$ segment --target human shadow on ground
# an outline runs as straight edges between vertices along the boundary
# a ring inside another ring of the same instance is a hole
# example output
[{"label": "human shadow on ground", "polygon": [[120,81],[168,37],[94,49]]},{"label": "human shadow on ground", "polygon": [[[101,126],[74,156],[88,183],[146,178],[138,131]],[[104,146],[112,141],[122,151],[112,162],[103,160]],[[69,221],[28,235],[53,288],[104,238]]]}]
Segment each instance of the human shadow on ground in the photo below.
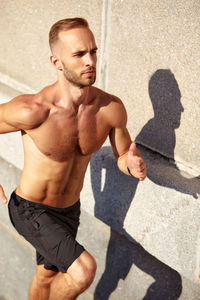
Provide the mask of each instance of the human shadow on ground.
[{"label": "human shadow on ground", "polygon": [[[127,233],[124,227],[124,221],[137,189],[138,180],[127,176],[119,171],[110,147],[103,147],[93,155],[90,163],[92,188],[95,200],[95,216],[102,221],[111,227],[111,233],[107,251],[105,270],[100,279],[96,287],[95,294],[95,299],[103,300],[107,300],[116,288],[120,279],[125,279],[133,265],[137,266],[141,270],[153,277],[155,281],[149,287],[143,300],[177,300],[181,294],[182,288],[182,281],[179,273],[160,261],[149,253]],[[149,94],[154,110],[155,115],[143,128],[137,137],[136,142],[153,150],[154,151],[158,149],[160,153],[155,154],[154,152],[141,150],[147,164],[148,176],[150,180],[159,185],[168,187],[177,190],[182,193],[189,194],[196,198],[200,192],[199,177],[193,178],[184,178],[174,163],[172,166],[174,155],[174,149],[176,141],[175,134],[175,130],[180,126],[181,114],[184,110],[180,100],[181,96],[177,81],[170,70],[157,70],[152,76],[149,82]],[[170,159],[166,158],[167,155]]]}]

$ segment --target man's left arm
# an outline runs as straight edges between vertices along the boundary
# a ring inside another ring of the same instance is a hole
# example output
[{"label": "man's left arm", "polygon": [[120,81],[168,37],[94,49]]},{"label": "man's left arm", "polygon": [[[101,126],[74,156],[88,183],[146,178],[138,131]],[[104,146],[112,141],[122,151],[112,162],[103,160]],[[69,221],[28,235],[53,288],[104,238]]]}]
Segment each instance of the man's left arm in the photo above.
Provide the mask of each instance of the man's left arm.
[{"label": "man's left arm", "polygon": [[132,142],[128,131],[126,127],[127,119],[127,115],[123,104],[121,104],[121,114],[115,114],[115,127],[111,129],[109,136],[113,151],[117,160],[118,166],[121,171],[127,175],[135,177],[142,181],[146,178],[146,165],[141,155],[139,150],[137,149],[136,144]]}]

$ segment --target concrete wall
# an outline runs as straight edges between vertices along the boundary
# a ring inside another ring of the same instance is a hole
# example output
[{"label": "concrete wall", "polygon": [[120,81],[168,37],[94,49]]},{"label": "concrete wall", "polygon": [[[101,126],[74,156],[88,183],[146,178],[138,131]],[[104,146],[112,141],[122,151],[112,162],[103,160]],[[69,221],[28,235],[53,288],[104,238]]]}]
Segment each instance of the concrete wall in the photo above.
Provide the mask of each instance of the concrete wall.
[{"label": "concrete wall", "polygon": [[[200,237],[199,233],[200,223],[200,180],[198,176],[200,172],[200,136],[198,115],[200,111],[198,100],[200,93],[200,61],[199,57],[200,39],[199,32],[200,4],[199,0],[139,1],[118,0],[90,1],[25,1],[19,0],[17,3],[11,0],[1,0],[0,21],[0,83],[1,102],[7,101],[15,95],[39,90],[55,80],[55,73],[49,62],[48,35],[49,28],[55,21],[66,17],[79,16],[86,17],[94,33],[99,48],[98,79],[96,85],[120,97],[126,106],[128,114],[128,128],[132,137],[139,145],[148,167],[148,178],[143,184],[124,175],[118,170],[111,150],[107,141],[101,150],[94,154],[87,172],[82,197],[83,215],[79,238],[97,259],[99,267],[97,278],[89,292],[99,299],[187,299],[199,299],[200,255]],[[18,133],[0,136],[0,156],[20,169],[23,167],[23,152]]]}]

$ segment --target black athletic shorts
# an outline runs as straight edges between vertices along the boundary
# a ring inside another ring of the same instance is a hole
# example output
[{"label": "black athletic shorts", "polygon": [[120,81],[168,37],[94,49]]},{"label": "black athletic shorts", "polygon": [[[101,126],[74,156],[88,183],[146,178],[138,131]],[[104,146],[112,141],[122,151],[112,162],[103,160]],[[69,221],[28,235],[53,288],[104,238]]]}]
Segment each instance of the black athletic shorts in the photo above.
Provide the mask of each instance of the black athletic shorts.
[{"label": "black athletic shorts", "polygon": [[18,232],[22,236],[33,245],[36,250],[37,265],[44,264],[45,269],[65,273],[69,267],[80,255],[85,250],[75,239],[79,223],[80,211],[80,200],[72,206],[65,208],[58,208],[26,200],[17,195],[13,191],[8,205],[9,215],[12,223]]}]

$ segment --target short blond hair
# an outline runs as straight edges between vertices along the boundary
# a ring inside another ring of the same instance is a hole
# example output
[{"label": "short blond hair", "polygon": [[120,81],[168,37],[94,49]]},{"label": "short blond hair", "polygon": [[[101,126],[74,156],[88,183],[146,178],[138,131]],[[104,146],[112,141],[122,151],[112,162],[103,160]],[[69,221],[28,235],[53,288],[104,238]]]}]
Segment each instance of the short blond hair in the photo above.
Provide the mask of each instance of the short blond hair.
[{"label": "short blond hair", "polygon": [[49,44],[51,49],[51,51],[53,46],[58,39],[59,32],[62,31],[66,31],[74,28],[83,27],[89,28],[88,22],[83,18],[81,18],[75,17],[77,18],[69,18],[60,20],[53,24],[49,32]]}]

